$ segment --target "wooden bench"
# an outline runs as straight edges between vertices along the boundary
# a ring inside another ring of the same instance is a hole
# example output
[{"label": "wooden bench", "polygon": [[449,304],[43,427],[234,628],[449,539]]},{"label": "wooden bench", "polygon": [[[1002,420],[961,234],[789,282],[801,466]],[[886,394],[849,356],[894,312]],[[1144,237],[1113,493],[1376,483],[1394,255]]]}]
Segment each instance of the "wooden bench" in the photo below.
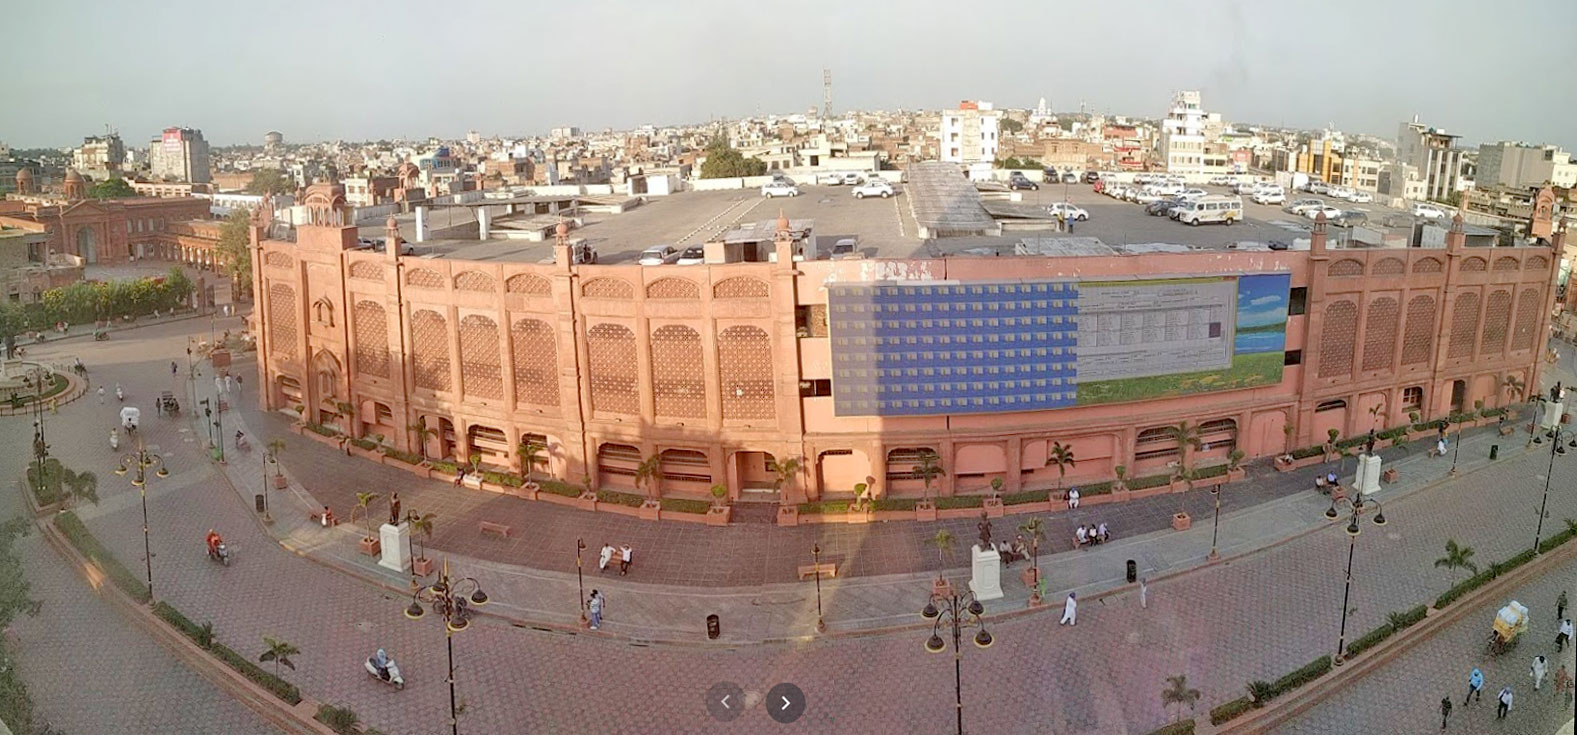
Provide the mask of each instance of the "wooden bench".
[{"label": "wooden bench", "polygon": [[511,527],[505,524],[483,520],[479,522],[479,534],[493,533],[508,539],[511,532]]},{"label": "wooden bench", "polygon": [[819,570],[820,576],[836,578],[837,564],[830,562],[823,563],[798,566],[798,577],[802,581],[817,575]]}]

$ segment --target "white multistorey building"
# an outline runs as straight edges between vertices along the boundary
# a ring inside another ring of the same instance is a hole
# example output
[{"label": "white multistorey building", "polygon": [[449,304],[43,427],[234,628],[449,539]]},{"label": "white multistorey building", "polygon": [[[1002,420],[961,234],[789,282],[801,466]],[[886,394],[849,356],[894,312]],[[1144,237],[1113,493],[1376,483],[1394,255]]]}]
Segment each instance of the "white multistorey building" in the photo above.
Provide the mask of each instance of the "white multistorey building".
[{"label": "white multistorey building", "polygon": [[149,159],[152,176],[156,178],[172,181],[195,183],[210,183],[211,177],[209,147],[200,130],[180,127],[165,128],[161,137],[150,142]]},{"label": "white multistorey building", "polygon": [[1459,136],[1447,134],[1444,129],[1436,129],[1420,123],[1415,115],[1414,121],[1401,123],[1399,128],[1397,156],[1399,161],[1417,169],[1424,183],[1423,198],[1444,200],[1453,192],[1459,191],[1463,164],[1463,150],[1454,145]]},{"label": "white multistorey building", "polygon": [[939,147],[941,160],[945,162],[966,163],[991,162],[996,159],[999,147],[999,114],[990,102],[963,101],[957,110],[945,110],[941,115]]},{"label": "white multistorey building", "polygon": [[1176,93],[1167,116],[1162,122],[1160,141],[1160,152],[1167,171],[1175,173],[1205,173],[1205,114],[1202,110],[1199,91],[1181,91]]}]

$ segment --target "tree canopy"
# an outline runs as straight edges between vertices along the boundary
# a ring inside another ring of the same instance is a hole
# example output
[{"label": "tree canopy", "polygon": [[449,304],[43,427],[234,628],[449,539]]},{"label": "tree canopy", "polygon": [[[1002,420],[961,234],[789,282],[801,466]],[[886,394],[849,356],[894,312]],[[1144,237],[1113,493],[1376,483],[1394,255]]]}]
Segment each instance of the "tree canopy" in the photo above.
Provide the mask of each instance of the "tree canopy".
[{"label": "tree canopy", "polygon": [[133,197],[137,196],[136,190],[124,180],[118,177],[111,177],[104,181],[95,183],[89,191],[89,196],[96,199],[112,199]]},{"label": "tree canopy", "polygon": [[754,157],[746,157],[730,146],[725,138],[717,137],[705,149],[706,158],[701,167],[701,178],[722,178],[760,176],[766,174],[767,168],[766,162]]},{"label": "tree canopy", "polygon": [[218,259],[222,268],[231,275],[233,286],[241,292],[249,290],[252,278],[252,266],[250,252],[250,214],[244,210],[233,211],[221,226],[217,250]]},{"label": "tree canopy", "polygon": [[1016,133],[1022,131],[1024,127],[1023,123],[1011,118],[1002,118],[999,124],[1003,132]]},{"label": "tree canopy", "polygon": [[297,187],[295,181],[277,169],[264,168],[256,171],[245,188],[246,192],[250,194],[273,194],[278,195],[294,193]]}]

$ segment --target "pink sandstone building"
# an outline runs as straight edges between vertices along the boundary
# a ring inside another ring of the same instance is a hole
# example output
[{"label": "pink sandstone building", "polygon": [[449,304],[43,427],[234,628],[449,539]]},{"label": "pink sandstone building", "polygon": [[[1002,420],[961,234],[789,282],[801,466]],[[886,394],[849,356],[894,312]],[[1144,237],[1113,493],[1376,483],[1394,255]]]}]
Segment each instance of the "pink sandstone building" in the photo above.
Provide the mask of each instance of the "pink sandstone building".
[{"label": "pink sandstone building", "polygon": [[[570,483],[629,490],[642,460],[660,457],[660,476],[644,492],[665,497],[705,498],[720,483],[730,496],[784,501],[851,498],[863,482],[876,497],[919,496],[925,488],[912,469],[924,450],[936,451],[946,472],[932,487],[941,496],[986,493],[997,479],[1005,492],[1051,488],[1059,475],[1046,459],[1055,442],[1071,448],[1078,462],[1066,469],[1068,482],[1110,479],[1121,465],[1130,478],[1166,473],[1181,453],[1168,428],[1186,420],[1200,430],[1194,463],[1224,462],[1235,449],[1258,458],[1378,428],[1517,401],[1506,380],[1535,387],[1554,299],[1555,247],[1468,247],[1458,220],[1442,248],[1340,249],[1328,247],[1322,221],[1307,252],[1207,251],[913,260],[794,260],[796,234],[780,223],[774,261],[693,266],[575,265],[562,244],[551,264],[408,257],[359,247],[355,228],[344,223],[342,189],[320,183],[306,194],[312,222],[298,228],[294,243],[264,239],[264,222],[253,224],[261,404],[407,451],[519,470],[515,447],[525,440],[544,443],[550,473]],[[801,458],[804,471],[777,488],[769,461]]]}]

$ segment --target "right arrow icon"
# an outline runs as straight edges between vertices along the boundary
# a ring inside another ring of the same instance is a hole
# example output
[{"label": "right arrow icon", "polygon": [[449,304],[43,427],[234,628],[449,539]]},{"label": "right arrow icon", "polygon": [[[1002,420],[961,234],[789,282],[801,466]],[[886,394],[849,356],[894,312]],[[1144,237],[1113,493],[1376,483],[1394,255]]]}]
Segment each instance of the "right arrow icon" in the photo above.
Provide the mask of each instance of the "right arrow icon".
[{"label": "right arrow icon", "polygon": [[791,700],[785,696],[781,697],[783,704],[781,708],[783,710],[787,710],[792,704]]},{"label": "right arrow icon", "polygon": [[768,693],[767,702],[781,702],[778,706],[769,708],[768,713],[775,722],[786,724],[796,721],[804,712],[807,704],[804,692],[798,687],[790,683],[780,683],[772,687]]}]

